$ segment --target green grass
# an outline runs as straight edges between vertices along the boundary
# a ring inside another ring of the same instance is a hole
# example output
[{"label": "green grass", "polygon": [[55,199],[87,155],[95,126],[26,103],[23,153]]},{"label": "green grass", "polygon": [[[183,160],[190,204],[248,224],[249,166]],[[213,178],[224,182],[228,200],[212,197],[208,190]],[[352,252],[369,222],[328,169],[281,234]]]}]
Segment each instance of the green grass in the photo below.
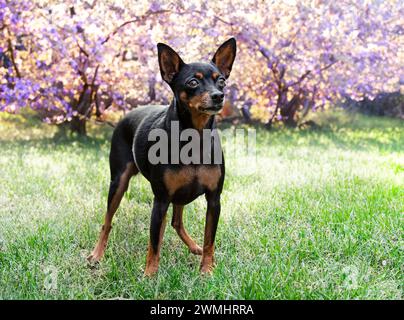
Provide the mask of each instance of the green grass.
[{"label": "green grass", "polygon": [[[222,201],[222,211],[216,241],[216,268],[212,276],[199,276],[199,258],[189,253],[173,229],[167,225],[158,276],[152,279],[143,277],[147,244],[152,195],[149,185],[143,177],[134,177],[116,215],[105,258],[96,269],[88,268],[85,258],[95,244],[104,215],[109,177],[108,156],[111,127],[92,127],[90,139],[54,138],[55,128],[21,116],[0,115],[0,299],[105,299],[109,298],[158,299],[403,299],[404,126],[401,120],[335,113],[319,115],[316,121],[322,124],[320,129],[294,130],[279,128],[269,131],[257,127],[257,161],[254,173],[254,162],[243,163],[231,153],[226,160],[226,177]],[[198,243],[202,243],[205,206],[202,198],[185,207],[185,226]]]}]

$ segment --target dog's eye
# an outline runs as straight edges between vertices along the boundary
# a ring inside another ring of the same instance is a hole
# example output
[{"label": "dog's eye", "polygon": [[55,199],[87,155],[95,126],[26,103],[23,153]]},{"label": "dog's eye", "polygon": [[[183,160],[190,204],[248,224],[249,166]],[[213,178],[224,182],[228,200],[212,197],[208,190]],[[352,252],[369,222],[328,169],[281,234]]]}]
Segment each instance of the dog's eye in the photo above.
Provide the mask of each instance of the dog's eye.
[{"label": "dog's eye", "polygon": [[187,82],[187,84],[190,88],[194,88],[198,87],[199,83],[197,80],[193,79],[191,79],[191,80]]},{"label": "dog's eye", "polygon": [[217,81],[217,85],[220,87],[225,87],[226,85],[226,83],[224,79],[223,78],[219,78]]}]

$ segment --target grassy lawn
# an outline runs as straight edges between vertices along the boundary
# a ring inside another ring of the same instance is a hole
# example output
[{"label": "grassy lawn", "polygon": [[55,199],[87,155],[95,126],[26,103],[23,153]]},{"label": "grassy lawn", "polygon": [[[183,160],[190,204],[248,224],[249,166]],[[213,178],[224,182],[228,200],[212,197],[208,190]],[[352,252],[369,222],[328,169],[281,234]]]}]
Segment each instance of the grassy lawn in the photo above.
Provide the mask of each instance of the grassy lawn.
[{"label": "grassy lawn", "polygon": [[[104,214],[109,181],[108,151],[112,127],[91,127],[89,139],[52,138],[56,128],[19,116],[0,115],[0,299],[105,299],[109,298],[164,299],[403,299],[404,171],[404,121],[338,113],[319,115],[320,129],[291,130],[279,128],[269,131],[257,127],[257,161],[241,165],[233,155],[226,159],[226,177],[216,244],[216,268],[212,276],[200,276],[198,271],[200,258],[189,253],[171,226],[167,225],[158,276],[150,280],[143,276],[147,246],[152,193],[147,181],[141,176],[134,177],[115,218],[105,258],[97,268],[89,268],[85,258],[95,244]],[[186,207],[184,222],[189,233],[201,244],[203,237],[205,204],[203,197]]]}]

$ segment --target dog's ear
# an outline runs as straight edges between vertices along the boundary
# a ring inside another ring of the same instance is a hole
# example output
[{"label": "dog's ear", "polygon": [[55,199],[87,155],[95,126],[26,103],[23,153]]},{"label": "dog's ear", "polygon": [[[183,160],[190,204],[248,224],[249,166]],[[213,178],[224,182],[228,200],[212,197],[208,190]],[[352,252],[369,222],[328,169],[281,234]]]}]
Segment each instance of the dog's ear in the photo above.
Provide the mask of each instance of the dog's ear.
[{"label": "dog's ear", "polygon": [[174,77],[180,71],[181,67],[185,64],[178,54],[170,47],[168,45],[161,43],[157,43],[158,53],[158,58],[161,75],[163,79],[169,84],[171,84]]},{"label": "dog's ear", "polygon": [[230,38],[230,39],[223,43],[216,52],[212,60],[212,61],[219,69],[225,77],[226,78],[228,78],[232,69],[232,66],[236,56],[236,42],[235,38]]}]

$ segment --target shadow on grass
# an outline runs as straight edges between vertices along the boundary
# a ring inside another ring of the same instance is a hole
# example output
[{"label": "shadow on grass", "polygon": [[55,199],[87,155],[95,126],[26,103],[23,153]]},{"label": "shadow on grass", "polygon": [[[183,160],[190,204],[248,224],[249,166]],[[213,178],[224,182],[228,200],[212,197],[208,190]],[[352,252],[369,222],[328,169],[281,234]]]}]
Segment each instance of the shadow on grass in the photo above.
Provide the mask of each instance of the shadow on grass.
[{"label": "shadow on grass", "polygon": [[0,149],[4,150],[18,148],[26,149],[33,148],[43,150],[51,151],[53,149],[64,149],[70,147],[81,149],[98,150],[103,147],[107,142],[109,145],[109,141],[104,138],[96,137],[46,137],[44,138],[35,138],[28,140],[23,139],[10,141],[8,140],[0,140]]},{"label": "shadow on grass", "polygon": [[404,121],[385,117],[366,116],[359,114],[351,114],[340,111],[341,112],[325,113],[317,116],[317,126],[302,129],[294,128],[288,128],[278,125],[269,130],[260,125],[253,126],[257,131],[257,146],[280,146],[285,145],[299,147],[304,146],[311,147],[309,146],[318,147],[325,150],[331,148],[362,151],[397,152],[403,151],[404,147]]},{"label": "shadow on grass", "polygon": [[96,124],[89,122],[87,126],[89,132],[88,136],[80,136],[69,132],[68,128],[59,127],[55,125],[49,125],[44,123],[34,115],[28,114],[18,115],[0,114],[0,150],[4,150],[16,148],[29,148],[33,147],[40,150],[51,150],[55,148],[62,149],[69,147],[73,147],[81,149],[98,149],[110,141],[114,129],[106,124]]},{"label": "shadow on grass", "polygon": [[[230,128],[252,128],[257,130],[257,148],[285,145],[299,147],[318,147],[325,150],[331,148],[365,151],[374,150],[382,152],[395,152],[402,151],[404,147],[404,121],[383,117],[368,116],[340,111],[318,113],[313,117],[316,127],[307,127],[302,129],[294,128],[286,128],[276,123],[270,131],[261,125],[248,126],[243,124],[235,127],[227,123],[220,123],[219,128],[223,130]],[[113,128],[105,124],[101,125],[88,122],[88,136],[84,137],[69,134],[68,130],[58,130],[56,126],[47,125],[34,116],[30,115],[0,115],[0,149],[19,147],[24,148],[32,147],[49,150],[53,148],[60,148],[72,146],[79,148],[97,149],[102,146],[109,145],[112,134]]]}]

